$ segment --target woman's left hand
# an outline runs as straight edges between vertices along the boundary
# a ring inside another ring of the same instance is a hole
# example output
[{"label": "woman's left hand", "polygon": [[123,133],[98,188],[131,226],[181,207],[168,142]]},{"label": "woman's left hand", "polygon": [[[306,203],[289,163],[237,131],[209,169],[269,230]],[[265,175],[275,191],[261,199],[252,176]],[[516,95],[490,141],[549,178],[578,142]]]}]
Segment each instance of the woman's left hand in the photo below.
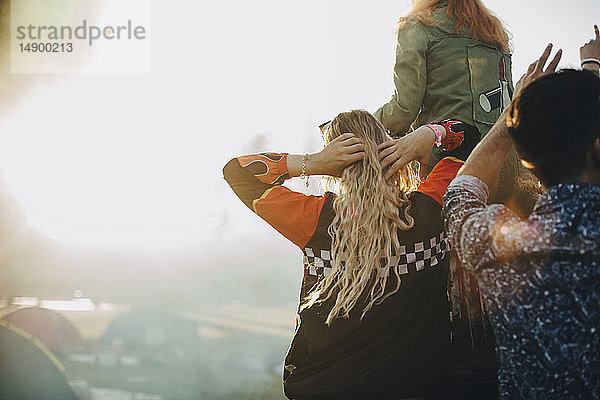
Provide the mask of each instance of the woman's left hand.
[{"label": "woman's left hand", "polygon": [[[344,133],[333,140],[321,151],[313,155],[312,160],[308,160],[311,175],[327,175],[335,177],[340,177],[344,169],[350,165],[358,161],[363,160],[365,155],[364,150],[364,146],[359,138],[352,133]],[[310,168],[310,163],[313,163],[314,168]]]},{"label": "woman's left hand", "polygon": [[383,168],[388,168],[383,178],[387,179],[395,175],[404,166],[412,161],[418,161],[422,164],[426,164],[429,160],[432,148],[435,141],[435,135],[431,129],[423,126],[401,138],[385,142],[378,146],[379,153]]}]

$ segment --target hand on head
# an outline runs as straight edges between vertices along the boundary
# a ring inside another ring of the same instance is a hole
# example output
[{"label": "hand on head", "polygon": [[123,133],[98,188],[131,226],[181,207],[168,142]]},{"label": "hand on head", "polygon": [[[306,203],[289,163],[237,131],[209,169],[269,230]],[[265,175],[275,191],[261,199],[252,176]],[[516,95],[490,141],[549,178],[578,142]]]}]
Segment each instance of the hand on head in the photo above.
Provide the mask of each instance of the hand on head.
[{"label": "hand on head", "polygon": [[378,146],[379,155],[382,163],[382,167],[385,171],[384,178],[388,179],[398,173],[404,166],[413,161],[418,161],[422,164],[426,164],[429,160],[433,142],[436,138],[428,127],[421,127],[409,134],[401,138],[384,142]]},{"label": "hand on head", "polygon": [[333,140],[318,153],[316,155],[322,166],[323,174],[336,177],[340,177],[344,169],[350,165],[365,158],[364,146],[360,138],[351,133],[344,133]]}]

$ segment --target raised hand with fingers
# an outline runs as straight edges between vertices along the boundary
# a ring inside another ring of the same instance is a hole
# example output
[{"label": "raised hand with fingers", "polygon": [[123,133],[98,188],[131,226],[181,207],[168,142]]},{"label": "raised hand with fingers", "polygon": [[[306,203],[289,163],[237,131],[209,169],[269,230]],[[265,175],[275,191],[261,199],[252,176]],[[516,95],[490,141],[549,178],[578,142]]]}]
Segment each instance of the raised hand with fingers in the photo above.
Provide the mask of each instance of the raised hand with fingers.
[{"label": "raised hand with fingers", "polygon": [[562,56],[562,49],[558,50],[552,60],[544,70],[544,68],[552,50],[553,45],[549,43],[539,59],[533,62],[529,67],[526,73],[519,80],[515,86],[515,96],[527,85],[536,79],[542,76],[551,74],[555,72]]},{"label": "raised hand with fingers", "polygon": [[595,38],[591,40],[585,44],[580,48],[580,53],[581,67],[598,73],[600,69],[600,32],[598,26],[594,24]]}]

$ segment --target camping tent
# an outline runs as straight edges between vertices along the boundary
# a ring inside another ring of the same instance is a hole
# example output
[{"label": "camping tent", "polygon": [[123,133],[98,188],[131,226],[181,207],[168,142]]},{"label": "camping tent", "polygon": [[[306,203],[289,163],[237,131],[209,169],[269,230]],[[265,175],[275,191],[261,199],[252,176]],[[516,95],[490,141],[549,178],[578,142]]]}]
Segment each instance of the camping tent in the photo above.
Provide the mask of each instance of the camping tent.
[{"label": "camping tent", "polygon": [[171,347],[178,347],[190,351],[196,347],[198,338],[197,323],[180,317],[168,311],[145,308],[135,308],[116,317],[110,324],[100,340],[101,344],[110,344],[116,342],[122,343],[127,348],[131,349],[150,348],[166,350]]},{"label": "camping tent", "polygon": [[66,379],[63,366],[43,344],[19,328],[0,320],[0,399],[41,400],[77,400],[78,396],[73,392]]},{"label": "camping tent", "polygon": [[83,346],[83,341],[77,329],[66,319],[56,312],[44,308],[36,307],[29,307],[20,309],[5,316],[1,319],[20,328],[41,342],[53,352],[58,353],[67,351],[77,349]]}]

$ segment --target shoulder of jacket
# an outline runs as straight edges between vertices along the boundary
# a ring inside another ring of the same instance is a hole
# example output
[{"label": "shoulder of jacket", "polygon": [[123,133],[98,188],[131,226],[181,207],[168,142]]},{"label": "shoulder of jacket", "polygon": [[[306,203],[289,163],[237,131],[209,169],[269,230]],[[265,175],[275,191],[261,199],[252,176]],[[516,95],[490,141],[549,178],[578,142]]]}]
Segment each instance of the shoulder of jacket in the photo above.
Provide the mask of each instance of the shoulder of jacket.
[{"label": "shoulder of jacket", "polygon": [[431,25],[424,23],[415,16],[408,18],[403,25],[399,27],[399,32],[405,31],[408,34],[425,36],[429,38],[434,38],[442,34],[450,33],[452,30],[454,25],[451,17],[447,15],[446,9],[445,5],[434,10],[431,16],[434,23]]},{"label": "shoulder of jacket", "polygon": [[397,37],[398,35],[398,42],[405,41],[409,41],[417,43],[421,43],[430,42],[432,38],[431,34],[429,31],[429,26],[425,25],[419,21],[414,17],[412,17],[406,21],[404,25],[398,28]]}]

